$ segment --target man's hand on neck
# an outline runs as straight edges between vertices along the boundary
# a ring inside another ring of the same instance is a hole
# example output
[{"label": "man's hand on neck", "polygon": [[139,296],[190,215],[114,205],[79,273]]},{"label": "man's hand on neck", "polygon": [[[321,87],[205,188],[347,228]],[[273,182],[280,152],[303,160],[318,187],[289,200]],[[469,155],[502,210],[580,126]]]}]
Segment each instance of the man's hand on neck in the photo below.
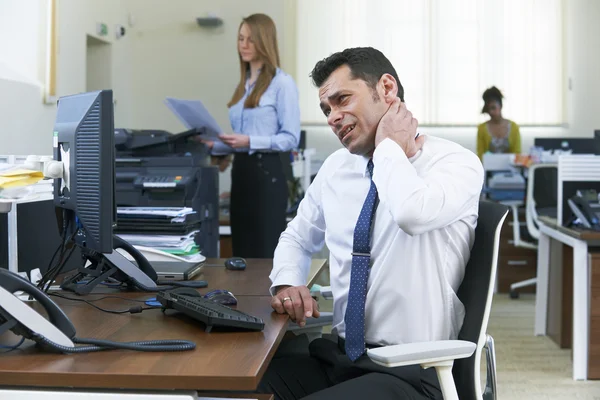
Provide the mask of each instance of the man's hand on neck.
[{"label": "man's hand on neck", "polygon": [[413,157],[422,147],[424,140],[422,136],[417,138],[417,133],[418,121],[413,117],[411,112],[407,109],[406,104],[397,97],[391,104],[388,110],[383,116],[380,121],[377,128],[375,138],[375,146],[377,147],[384,139],[389,138],[398,144],[404,151],[408,158]]}]

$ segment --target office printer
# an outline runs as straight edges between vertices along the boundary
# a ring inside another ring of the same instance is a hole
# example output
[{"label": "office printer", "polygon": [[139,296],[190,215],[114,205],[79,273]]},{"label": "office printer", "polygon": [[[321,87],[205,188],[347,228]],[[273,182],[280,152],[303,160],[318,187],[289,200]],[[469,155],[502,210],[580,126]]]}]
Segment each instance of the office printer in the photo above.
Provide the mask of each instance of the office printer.
[{"label": "office printer", "polygon": [[195,130],[174,134],[161,130],[136,130],[119,128],[115,130],[115,148],[116,152],[115,173],[116,206],[171,207],[192,207],[198,214],[201,221],[200,233],[195,239],[205,257],[218,257],[219,229],[219,201],[218,168],[209,164],[209,152],[206,146],[190,139],[203,132]]},{"label": "office printer", "polygon": [[487,188],[487,192],[489,193],[490,199],[497,201],[510,200],[524,200],[525,197],[526,183],[524,178],[521,174],[513,172],[496,172],[488,179]]}]

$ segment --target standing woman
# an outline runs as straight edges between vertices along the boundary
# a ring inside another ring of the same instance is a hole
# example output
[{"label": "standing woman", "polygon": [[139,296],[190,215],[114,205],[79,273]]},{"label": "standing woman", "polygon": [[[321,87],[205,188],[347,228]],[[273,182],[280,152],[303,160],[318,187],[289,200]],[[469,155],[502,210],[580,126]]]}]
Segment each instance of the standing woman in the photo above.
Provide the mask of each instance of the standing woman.
[{"label": "standing woman", "polygon": [[290,151],[298,147],[300,135],[300,117],[298,91],[294,80],[279,68],[280,63],[275,24],[269,16],[262,14],[254,14],[243,19],[239,28],[237,48],[240,62],[240,80],[228,104],[230,121],[234,133],[220,135],[221,142],[204,142],[211,148],[214,155],[234,153],[230,208],[233,256],[253,258],[272,258],[280,235],[286,229],[286,213],[288,201],[288,191],[286,173],[291,173]]},{"label": "standing woman", "polygon": [[490,116],[490,120],[478,126],[477,143],[477,154],[482,161],[484,153],[488,152],[495,153],[510,153],[519,154],[521,151],[521,140],[519,126],[514,122],[503,117],[502,112],[502,102],[503,96],[499,89],[494,86],[484,91],[483,96],[484,105],[481,113],[486,113]]}]

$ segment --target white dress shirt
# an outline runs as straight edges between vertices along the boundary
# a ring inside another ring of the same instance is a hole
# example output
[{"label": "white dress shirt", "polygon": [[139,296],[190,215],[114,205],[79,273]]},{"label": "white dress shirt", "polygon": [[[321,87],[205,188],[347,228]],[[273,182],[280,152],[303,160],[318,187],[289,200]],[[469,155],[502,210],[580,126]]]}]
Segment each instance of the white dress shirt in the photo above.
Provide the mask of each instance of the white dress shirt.
[{"label": "white dress shirt", "polygon": [[[385,345],[457,338],[464,318],[464,306],[456,296],[473,243],[484,173],[480,160],[474,153],[453,142],[426,135],[423,148],[409,160],[400,146],[388,138],[378,145],[373,155],[374,169],[373,180],[378,190],[379,202],[374,221],[371,242],[371,262],[365,307],[365,343]],[[279,285],[302,286],[307,282],[312,253],[320,250],[325,242],[330,252],[330,282],[334,300],[333,331],[345,338],[344,318],[350,284],[354,228],[369,189],[370,179],[367,169],[368,158],[351,154],[345,149],[340,149],[327,158],[300,204],[297,214],[282,234],[274,256],[274,267],[270,277],[272,282],[271,293]]]}]

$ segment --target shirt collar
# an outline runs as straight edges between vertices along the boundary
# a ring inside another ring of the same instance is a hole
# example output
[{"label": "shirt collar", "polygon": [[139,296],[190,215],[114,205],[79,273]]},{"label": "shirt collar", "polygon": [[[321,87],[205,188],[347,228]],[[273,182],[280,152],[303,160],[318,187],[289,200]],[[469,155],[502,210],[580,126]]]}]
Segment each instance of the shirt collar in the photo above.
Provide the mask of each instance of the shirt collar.
[{"label": "shirt collar", "polygon": [[356,163],[357,170],[361,171],[363,177],[369,177],[369,174],[367,166],[368,162],[370,159],[370,157],[362,156],[357,156]]}]

